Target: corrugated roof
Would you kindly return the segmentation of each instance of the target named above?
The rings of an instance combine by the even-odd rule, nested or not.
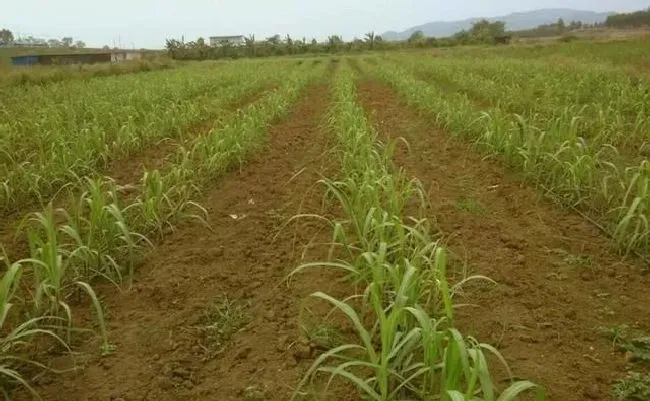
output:
[[[77,52],[73,53],[44,53],[24,55],[18,56],[13,57],[29,57],[33,56],[40,57],[69,57],[82,56],[86,56],[93,55],[91,56],[102,55],[109,55],[117,52],[88,52],[82,53]]]
[[[14,56],[11,58],[26,57],[33,57],[31,56],[40,57],[66,57],[89,56],[108,55],[126,53],[142,53],[142,51],[132,50],[110,50],[112,51],[100,52],[84,52],[62,53],[44,53],[21,55]]]

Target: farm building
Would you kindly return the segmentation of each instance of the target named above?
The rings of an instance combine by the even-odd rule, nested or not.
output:
[[[112,51],[114,52],[90,53],[78,53],[56,54],[40,54],[17,56],[11,58],[12,64],[18,66],[41,65],[81,64],[88,64],[114,62],[119,62],[131,60],[138,60],[142,58],[142,52],[124,51]]]
[[[240,46],[245,44],[245,40],[243,35],[238,35],[236,36],[213,36],[209,38],[210,46],[215,47],[223,46],[224,44],[228,44],[234,46]]]
[[[111,53],[111,62],[118,62],[125,61],[138,60],[142,59],[142,54],[141,52],[133,51],[115,51]]]

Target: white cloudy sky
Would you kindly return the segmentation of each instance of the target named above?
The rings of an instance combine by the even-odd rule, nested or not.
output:
[[[470,0],[459,2],[444,0],[331,0],[325,1],[303,0],[70,0],[2,0],[0,7],[0,28],[6,27],[19,34],[48,38],[68,36],[83,40],[90,46],[113,45],[119,41],[123,47],[163,47],[165,38],[185,36],[189,41],[200,36],[242,34],[254,34],[259,38],[279,33],[297,37],[324,38],[330,34],[339,34],[348,40],[369,31],[403,30],[412,26],[432,21],[498,16],[512,12],[546,8],[571,8],[598,11],[629,11],[646,8],[650,5],[648,0]]]

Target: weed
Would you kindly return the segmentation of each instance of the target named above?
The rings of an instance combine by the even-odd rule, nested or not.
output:
[[[227,297],[223,298],[211,305],[204,313],[201,325],[197,327],[204,337],[207,343],[203,346],[212,358],[222,352],[225,345],[232,337],[235,333],[241,329],[247,320],[245,312],[247,305],[240,301],[232,300]]]
[[[611,343],[620,350],[627,353],[628,360],[642,362],[650,362],[650,336],[631,329],[626,324],[609,328],[602,327],[598,330],[613,342]]]
[[[646,401],[650,399],[650,375],[637,373],[629,373],[627,377],[616,382],[613,386],[612,391],[612,395],[615,401]]]
[[[588,255],[580,255],[574,254],[570,252],[560,248],[551,249],[550,252],[561,257],[564,264],[569,268],[582,270],[584,269],[588,270],[592,270],[596,268],[597,263],[592,256]]]
[[[303,330],[309,342],[319,349],[324,350],[329,350],[343,344],[343,338],[339,330],[334,325],[325,323],[320,323],[310,326],[303,326]]]
[[[482,204],[470,197],[461,196],[456,199],[455,203],[457,208],[462,211],[476,215],[484,215],[486,212],[486,210]]]

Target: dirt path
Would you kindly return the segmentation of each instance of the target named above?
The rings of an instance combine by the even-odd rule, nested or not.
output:
[[[257,156],[238,173],[229,174],[221,180],[202,202],[208,209],[213,230],[195,226],[183,227],[165,239],[142,266],[132,292],[107,294],[105,300],[110,318],[110,334],[117,347],[115,353],[106,358],[92,358],[84,371],[62,377],[49,375],[42,380],[38,389],[47,401],[93,400],[155,401],[178,400],[286,400],[303,373],[313,360],[312,350],[301,343],[298,317],[305,297],[315,290],[329,291],[338,296],[337,284],[331,275],[319,272],[307,273],[288,284],[282,279],[298,262],[305,242],[329,240],[329,231],[306,221],[291,227],[279,230],[289,217],[299,212],[319,213],[321,206],[321,188],[315,185],[322,165],[326,163],[327,135],[320,126],[329,102],[327,85],[320,84],[310,88],[288,118],[270,129],[268,148]],[[231,301],[230,307],[220,311],[234,315],[242,311],[241,325],[231,339],[220,346],[205,336],[205,315],[211,305],[222,303],[225,295]],[[97,344],[88,344],[86,351],[97,353]]]
[[[398,95],[384,84],[364,81],[359,83],[359,97],[379,132],[393,137],[404,136],[410,144],[412,152],[401,151],[397,160],[430,190],[432,219],[437,221],[454,256],[452,262],[456,268],[466,267],[471,274],[487,275],[499,283],[496,287],[484,284],[468,287],[466,297],[459,301],[477,305],[459,309],[457,315],[465,332],[500,348],[517,376],[534,380],[549,388],[549,399],[560,401],[611,400],[610,383],[631,367],[623,353],[614,350],[612,343],[596,330],[601,326],[612,328],[621,324],[636,325],[647,334],[650,330],[650,277],[640,274],[640,267],[632,261],[624,262],[608,251],[607,239],[596,229],[577,216],[545,202],[534,189],[523,187],[514,174],[506,172],[499,163],[483,159],[467,144],[436,129],[432,123],[397,101]]]

